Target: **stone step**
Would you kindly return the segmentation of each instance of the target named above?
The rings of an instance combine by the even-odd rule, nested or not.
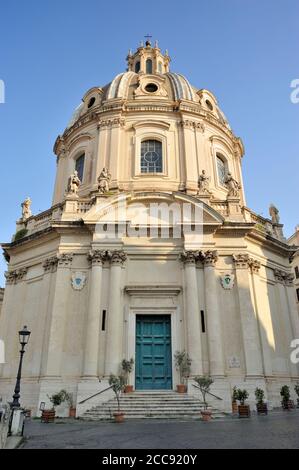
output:
[[[193,397],[187,394],[179,394],[174,391],[137,391],[132,393],[122,395],[120,399],[120,409],[125,415],[127,419],[200,419],[201,417],[200,412],[203,408],[203,402],[198,398]],[[109,420],[113,419],[113,415],[118,409],[116,397],[93,407],[82,415],[82,419],[95,421],[98,420]],[[224,417],[224,414],[214,409],[212,411],[212,418]]]

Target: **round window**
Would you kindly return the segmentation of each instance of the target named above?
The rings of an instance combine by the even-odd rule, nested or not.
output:
[[[212,111],[213,110],[213,106],[211,102],[208,100],[206,100],[206,104],[210,111],[211,110]]]
[[[146,85],[145,88],[146,91],[152,93],[156,92],[158,90],[158,86],[157,85],[153,83],[150,83]]]

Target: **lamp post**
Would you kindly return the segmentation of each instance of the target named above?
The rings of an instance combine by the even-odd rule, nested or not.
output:
[[[10,404],[10,406],[12,410],[20,408],[19,397],[20,399],[20,389],[21,375],[23,358],[25,351],[25,347],[29,340],[29,338],[31,333],[32,332],[28,331],[27,326],[24,326],[22,330],[19,331],[19,342],[21,346],[19,366],[17,375],[15,388],[14,391],[13,400]]]

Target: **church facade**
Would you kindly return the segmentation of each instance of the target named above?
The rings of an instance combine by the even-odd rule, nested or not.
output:
[[[2,244],[8,264],[5,291],[0,319],[0,335],[6,345],[6,363],[0,366],[0,396],[11,399],[19,359],[17,330],[26,324],[32,333],[25,353],[21,395],[23,404],[37,414],[41,402],[49,403],[48,396],[64,388],[73,394],[79,416],[92,404],[110,398],[108,392],[96,397],[85,405],[79,402],[107,387],[109,374],[118,374],[122,359],[134,358],[134,367],[129,379],[136,390],[175,390],[180,379],[174,363],[174,352],[186,350],[192,360],[188,393],[193,394],[192,376],[205,374],[214,377],[212,392],[223,399],[212,404],[227,411],[231,410],[231,393],[235,385],[250,391],[249,403],[254,401],[254,390],[258,386],[264,389],[270,405],[279,406],[281,385],[293,386],[299,378],[298,366],[290,360],[292,339],[299,338],[299,321],[289,260],[294,250],[284,239],[277,209],[272,206],[269,219],[257,215],[246,206],[241,164],[244,152],[242,141],[232,131],[214,96],[209,90],[194,88],[182,74],[170,72],[170,56],[148,42],[127,56],[128,70],[118,75],[107,86],[91,88],[84,96],[63,134],[57,137],[54,148],[57,159],[57,171],[52,205],[47,211],[32,216],[29,198],[22,205],[23,212],[13,242]]]

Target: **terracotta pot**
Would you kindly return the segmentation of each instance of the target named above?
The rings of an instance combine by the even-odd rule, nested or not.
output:
[[[212,417],[212,411],[210,410],[201,410],[201,412],[202,420],[206,422],[210,421]]]
[[[281,402],[282,406],[283,409],[286,410],[290,410],[294,408],[294,404],[293,400],[289,400],[287,401],[283,401]]]
[[[250,409],[249,405],[239,405],[238,408],[239,417],[242,418],[246,418],[250,417]]]
[[[232,404],[232,412],[233,414],[237,414],[238,412],[238,403],[235,401],[233,401]]]
[[[257,413],[259,414],[263,414],[267,415],[268,413],[267,403],[257,403],[256,405]]]
[[[120,412],[116,412],[115,414],[114,412],[114,418],[116,423],[120,423],[124,422],[124,413]]]
[[[51,423],[54,422],[55,418],[55,409],[46,409],[42,411],[41,422],[47,423]]]
[[[74,407],[70,407],[69,412],[69,417],[74,418],[76,417],[76,408]]]
[[[187,391],[187,386],[183,384],[178,384],[177,387],[177,392],[180,393],[186,393]]]
[[[131,385],[126,385],[124,391],[124,393],[132,393],[133,391],[133,386]]]

